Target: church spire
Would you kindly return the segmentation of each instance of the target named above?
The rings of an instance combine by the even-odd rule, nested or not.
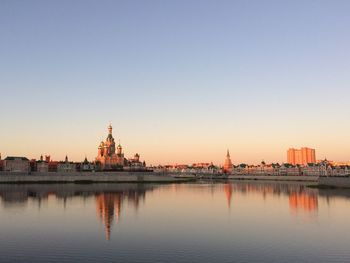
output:
[[[223,168],[224,173],[231,173],[232,169],[232,165],[233,165],[231,160],[230,158],[230,154],[228,149],[227,148],[227,153]]]

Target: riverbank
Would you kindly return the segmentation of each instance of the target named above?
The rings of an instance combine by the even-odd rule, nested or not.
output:
[[[0,184],[28,184],[73,183],[78,184],[101,183],[178,183],[193,182],[199,180],[231,181],[238,180],[263,181],[298,182],[304,182],[315,188],[350,188],[350,177],[331,177],[309,176],[282,176],[260,175],[230,175],[226,177],[220,177],[204,178],[192,175],[184,175],[148,172],[85,172],[63,173],[42,173],[20,174],[16,173],[0,172]]]
[[[350,190],[350,177],[320,177],[318,181],[318,185],[315,187],[320,188],[349,188]]]
[[[252,180],[271,181],[294,181],[313,182],[318,182],[319,178],[319,176],[283,176],[265,175],[230,175],[229,174],[228,179],[241,180]]]
[[[188,182],[193,181],[193,178],[180,178],[170,175],[159,175],[154,173],[132,172],[120,172],[82,173],[75,173],[64,174],[53,173],[33,173],[29,175],[25,174],[5,173],[0,173],[0,184],[43,183],[74,183],[78,184],[97,183],[169,183]]]
[[[304,182],[309,183],[310,187],[317,188],[331,189],[332,188],[350,188],[350,177],[339,177],[331,176],[333,177],[315,176],[275,176],[263,175],[259,176],[253,175],[244,175],[240,176],[234,175],[230,175],[227,179],[234,180],[243,180],[270,181],[299,182]]]

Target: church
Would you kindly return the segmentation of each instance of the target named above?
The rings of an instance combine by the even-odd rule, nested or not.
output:
[[[108,128],[108,135],[105,141],[101,141],[100,145],[98,147],[98,155],[95,160],[96,161],[96,165],[102,170],[116,170],[121,169],[127,164],[127,160],[124,156],[124,154],[122,151],[122,147],[119,143],[117,147],[116,146],[115,141],[112,134],[112,129],[113,129],[111,125],[109,125]]]

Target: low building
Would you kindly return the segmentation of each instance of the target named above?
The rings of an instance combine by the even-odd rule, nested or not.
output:
[[[29,163],[30,165],[30,172],[36,172],[37,171],[36,160],[37,159],[30,159]]]
[[[140,160],[140,156],[137,152],[134,156],[134,158],[130,158],[128,161],[128,165],[123,168],[126,170],[142,171],[146,170],[146,166],[145,162],[141,162]]]
[[[43,161],[37,161],[37,172],[48,172],[49,170],[49,166],[47,162]]]
[[[0,171],[3,171],[4,164],[4,160],[2,160],[1,156],[1,152],[0,154]]]
[[[76,172],[76,164],[72,162],[70,162],[68,161],[68,157],[66,156],[64,161],[59,162],[57,166],[57,172],[64,172],[62,173],[71,172]]]
[[[89,162],[86,157],[85,157],[84,161],[80,164],[80,171],[84,172],[89,171],[93,171],[95,169],[94,164]]]
[[[29,160],[25,157],[14,157],[10,156],[4,159],[4,171],[10,172],[29,173],[30,171],[30,165]]]
[[[36,171],[39,172],[48,172],[49,170],[49,166],[47,161],[45,160],[43,160],[43,156],[41,154],[40,160],[36,162]]]

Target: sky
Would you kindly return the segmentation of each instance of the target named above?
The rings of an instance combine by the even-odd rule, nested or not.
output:
[[[131,158],[137,151],[148,164],[210,162],[221,165],[229,148],[233,163],[286,162],[287,148],[307,146],[316,149],[316,158],[338,161],[350,160],[350,104],[350,33],[350,1],[335,0],[283,1],[231,1],[183,0],[169,1],[157,0],[93,1],[87,0],[37,1],[1,0],[0,5],[0,151],[3,157],[15,155],[37,158],[48,153],[55,160],[63,160],[67,154],[70,160],[79,161],[87,157],[90,161],[96,157],[98,143],[106,138],[108,124],[112,123],[114,139],[121,142],[126,156]]]

